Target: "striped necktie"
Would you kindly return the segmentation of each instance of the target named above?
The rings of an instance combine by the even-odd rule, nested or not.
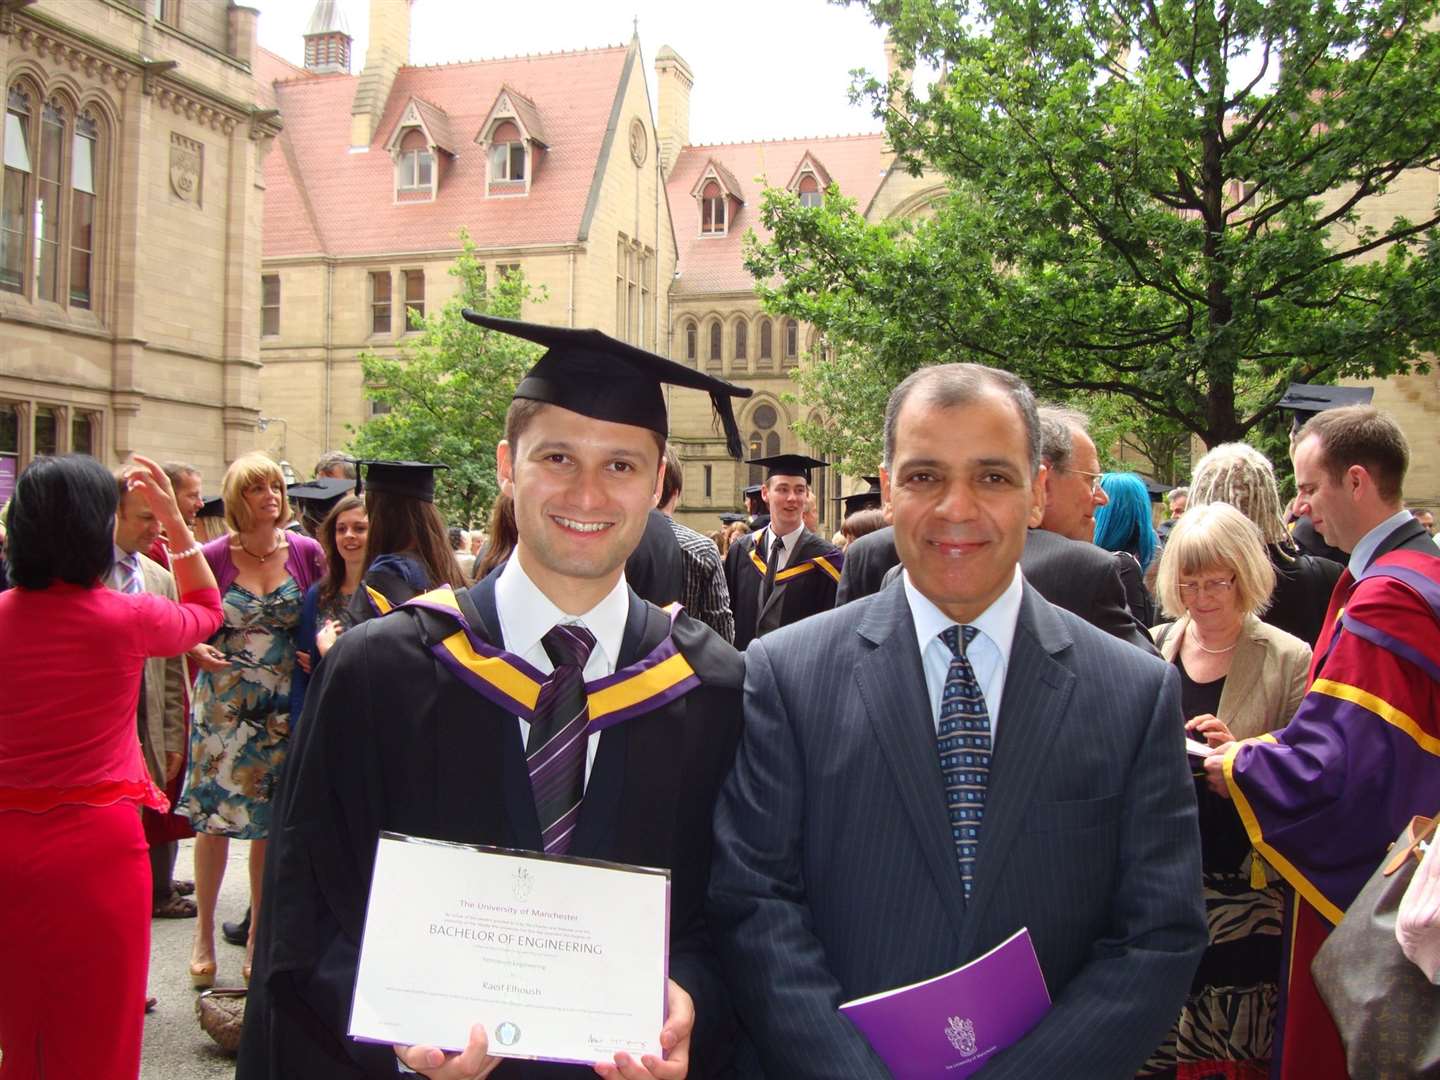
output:
[[[583,670],[596,641],[592,634],[580,624],[558,624],[545,634],[541,642],[555,667],[551,679],[546,683],[530,729],[526,751],[527,763],[545,854],[563,854],[569,851],[583,793],[586,735],[589,717]]]
[[[952,655],[942,694],[937,743],[953,842],[956,849],[967,905],[971,897],[985,803],[992,744],[987,705],[965,650],[979,632],[975,626],[949,626],[939,636]]]
[[[118,562],[122,573],[120,589],[123,593],[132,595],[144,592],[144,584],[137,553],[129,553]]]

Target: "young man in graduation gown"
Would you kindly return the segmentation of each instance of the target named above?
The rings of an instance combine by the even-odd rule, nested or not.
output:
[[[768,471],[763,493],[770,511],[769,520],[763,529],[737,538],[726,554],[725,574],[735,620],[735,647],[742,650],[756,637],[833,607],[844,558],[831,543],[805,527],[802,517],[809,492],[812,469],[825,467],[825,463],[803,455],[788,454],[750,460],[748,464],[764,466]]]
[[[1310,977],[1311,959],[1414,814],[1432,815],[1440,804],[1440,551],[1403,506],[1400,492],[1408,462],[1407,442],[1395,421],[1366,404],[1320,411],[1297,432],[1293,450],[1299,509],[1329,543],[1349,553],[1349,563],[1336,584],[1312,662],[1309,690],[1291,723],[1271,735],[1229,744],[1205,761],[1214,786],[1226,786],[1256,849],[1294,888],[1285,928],[1287,951],[1281,1018],[1272,1075],[1290,1080],[1330,1080],[1347,1074],[1338,1032]]]
[[[495,1075],[533,1080],[593,1075],[590,1068],[487,1058],[485,1033],[477,1024],[463,1053],[364,1044],[346,1037],[378,832],[386,830],[438,839],[669,868],[672,873],[667,1021],[659,1037],[666,1060],[621,1056],[594,1071],[635,1080],[717,1076],[727,1070],[734,1025],[702,917],[712,845],[711,810],[739,736],[742,660],[732,647],[695,619],[649,605],[628,588],[622,570],[656,501],[667,423],[661,380],[710,392],[737,458],[740,445],[727,397],[748,392],[589,330],[558,329],[465,312],[470,321],[550,346],[518,388],[496,458],[502,490],[513,497],[520,541],[505,567],[468,590],[437,589],[345,633],[318,670],[277,801],[262,920],[237,1074],[238,1080],[382,1077],[411,1069],[440,1080]],[[531,695],[532,708],[510,695],[518,683],[584,685],[583,712],[546,708],[557,696]],[[598,679],[630,689],[623,711],[591,714]],[[547,784],[532,792],[530,767],[546,767]]]

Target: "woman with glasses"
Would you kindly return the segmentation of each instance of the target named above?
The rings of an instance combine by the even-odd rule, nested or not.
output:
[[[1156,586],[1164,614],[1177,620],[1151,630],[1163,658],[1180,671],[1182,710],[1190,738],[1214,746],[1276,730],[1287,723],[1304,697],[1310,645],[1258,619],[1273,591],[1275,578],[1259,528],[1232,506],[1217,502],[1189,509],[1175,525],[1160,560]],[[1177,1026],[1141,1073],[1146,1076],[1205,1075],[1207,1066],[1228,1077],[1261,1079],[1268,1073],[1281,962],[1282,896],[1277,881],[1253,851],[1240,818],[1228,797],[1210,790],[1200,770],[1196,778],[1202,848],[1203,886],[1212,937]]]

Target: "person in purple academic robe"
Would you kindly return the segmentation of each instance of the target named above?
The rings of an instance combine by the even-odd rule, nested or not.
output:
[[[1369,406],[1351,406],[1318,413],[1297,433],[1292,449],[1300,510],[1309,516],[1326,541],[1351,554],[1348,566],[1337,582],[1311,667],[1309,689],[1293,720],[1282,731],[1229,744],[1205,761],[1213,783],[1227,787],[1255,847],[1294,889],[1286,920],[1288,981],[1282,999],[1281,1029],[1271,1074],[1285,1080],[1325,1080],[1346,1075],[1344,1052],[1337,1031],[1310,978],[1310,960],[1383,858],[1387,846],[1415,814],[1433,814],[1440,806],[1440,551],[1402,505],[1401,489],[1408,462],[1407,440],[1393,419]]]

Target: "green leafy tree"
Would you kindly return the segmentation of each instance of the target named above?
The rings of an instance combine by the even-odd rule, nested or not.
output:
[[[502,317],[519,318],[523,303],[533,295],[520,272],[514,272],[487,286],[485,270],[467,233],[461,230],[462,252],[449,272],[460,284],[456,294],[439,312],[419,318],[410,313],[410,327],[419,333],[401,345],[398,359],[363,353],[360,358],[368,398],[388,409],[356,429],[348,450],[358,457],[444,462],[450,469],[437,473],[436,506],[451,524],[469,525],[481,522],[498,494],[494,449],[503,436],[504,418],[518,381],[539,356],[539,348],[510,335],[484,330],[462,319],[461,310],[467,307]]]
[[[905,169],[937,173],[950,192],[924,221],[867,224],[852,203],[831,192],[820,208],[802,208],[789,193],[767,192],[761,214],[772,240],[752,243],[746,257],[767,308],[817,324],[833,346],[801,375],[802,393],[843,390],[829,412],[832,452],[864,454],[879,419],[864,383],[889,384],[921,363],[973,359],[1016,371],[1045,396],[1111,395],[1171,437],[1192,432],[1210,445],[1268,431],[1285,384],[1419,371],[1440,337],[1440,242],[1433,188],[1414,179],[1440,162],[1440,44],[1434,0],[870,0],[863,4],[896,42],[904,70],[920,62],[944,73],[925,96],[860,74],[853,93],[873,100]],[[1412,217],[1382,214],[1373,199],[1406,183],[1412,193],[1427,189]]]

